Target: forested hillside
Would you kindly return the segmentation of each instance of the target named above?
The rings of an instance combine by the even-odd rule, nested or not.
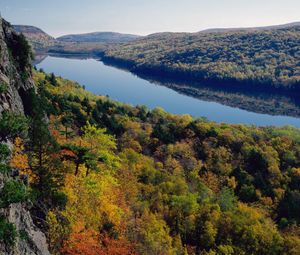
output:
[[[57,44],[59,44],[58,43],[55,38],[49,35],[39,28],[33,26],[19,25],[14,25],[13,27],[16,32],[24,35],[30,43],[34,51],[38,53],[47,51],[49,48]]]
[[[142,106],[134,107],[114,102],[106,97],[96,96],[87,92],[78,84],[36,71],[34,75],[39,94],[33,92],[27,103],[27,113],[30,120],[29,138],[16,139],[11,164],[28,174],[34,200],[33,215],[37,216],[37,224],[47,231],[49,244],[53,254],[98,254],[154,254],[294,254],[300,254],[299,210],[300,189],[300,131],[291,127],[281,128],[260,128],[252,126],[219,124],[185,116],[170,115],[159,108],[151,111]],[[48,120],[43,117],[45,112]]]
[[[278,29],[246,31],[210,32],[190,33],[164,33],[151,35],[127,44],[111,47],[104,52],[104,60],[118,63],[125,66],[133,72],[150,74],[178,79],[205,81],[222,86],[230,86],[234,84],[248,88],[261,89],[271,89],[294,90],[299,91],[300,73],[300,26],[295,24],[296,26]]]
[[[286,25],[262,28],[242,29],[215,29],[193,33],[159,33],[139,38],[138,36],[114,33],[105,33],[101,32],[77,35],[70,35],[61,37],[56,40],[37,28],[26,26],[15,26],[19,32],[24,33],[31,43],[36,51],[48,51],[54,53],[83,54],[89,54],[93,56],[101,56],[104,61],[125,67],[135,73],[166,77],[176,80],[193,81],[226,87],[238,86],[246,89],[263,90],[299,91],[300,75],[299,61],[300,57],[300,26],[298,22]]]
[[[56,39],[37,27],[24,25],[14,25],[13,27],[17,33],[24,35],[30,43],[34,52],[37,54],[44,54],[48,52],[56,53],[81,54],[85,54],[96,55],[103,51],[107,44],[113,44],[124,43],[132,41],[140,37],[136,35],[125,34],[110,32],[98,32],[82,34],[66,35],[56,38]]]

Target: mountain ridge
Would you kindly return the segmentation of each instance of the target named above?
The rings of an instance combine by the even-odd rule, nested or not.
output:
[[[223,27],[209,28],[201,30],[197,32],[183,32],[185,31],[178,32],[174,32],[166,31],[153,33],[145,35],[145,36],[127,33],[116,32],[110,31],[99,31],[83,33],[74,34],[68,34],[56,37],[56,38],[52,36],[46,32],[42,29],[38,27],[30,25],[21,25],[17,24],[12,26],[17,33],[23,33],[26,37],[26,34],[42,33],[49,38],[53,40],[65,42],[97,42],[96,40],[92,40],[86,41],[83,38],[78,41],[70,41],[73,37],[96,36],[102,36],[100,35],[109,36],[122,36],[126,39],[127,37],[134,40],[134,39],[147,37],[159,35],[176,34],[195,34],[199,33],[222,32],[226,32],[249,31],[257,31],[272,30],[296,27],[300,26],[300,21],[291,22],[283,24],[266,26],[242,27]]]
[[[44,53],[49,51],[50,49],[59,50],[63,48],[68,50],[70,49],[76,48],[76,52],[79,51],[84,51],[86,47],[96,49],[98,49],[100,45],[108,44],[127,43],[132,41],[141,37],[141,36],[129,34],[125,34],[114,32],[96,32],[80,34],[74,34],[66,35],[55,38],[43,30],[35,26],[25,25],[13,25],[13,27],[18,34],[22,33],[28,40],[36,53]]]
[[[248,27],[241,27],[223,28],[212,28],[206,29],[199,31],[199,33],[203,33],[222,32],[228,32],[247,31],[255,31],[274,30],[287,28],[296,27],[300,26],[300,21],[296,22],[294,22],[283,24],[266,26]]]
[[[129,42],[136,39],[140,37],[141,36],[130,34],[125,34],[116,32],[106,31],[104,32],[95,32],[79,34],[71,34],[58,37],[57,40],[63,42],[91,42],[96,43],[94,42],[103,43],[118,43]]]

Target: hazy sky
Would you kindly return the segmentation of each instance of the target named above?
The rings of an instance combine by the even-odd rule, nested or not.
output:
[[[14,24],[25,24],[38,26],[53,36],[57,36],[70,33],[77,33],[97,31],[110,31],[141,34],[148,34],[156,32],[169,31],[199,31],[207,28],[224,27],[261,26],[279,24],[297,21],[300,21],[300,0],[50,0],[0,0],[0,9],[3,17]]]

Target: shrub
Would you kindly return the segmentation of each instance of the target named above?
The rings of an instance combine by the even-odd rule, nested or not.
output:
[[[10,156],[10,151],[7,145],[5,144],[0,144],[0,173],[5,174],[7,174],[11,169],[6,163],[7,158]]]
[[[10,153],[10,151],[7,145],[5,144],[0,144],[0,161],[4,161],[5,160],[9,157]]]
[[[57,84],[56,75],[55,77],[54,73],[49,74],[51,75],[46,75],[45,79],[49,82],[50,82],[51,85],[55,86],[59,85]]]
[[[20,232],[19,230],[19,235],[20,239],[26,241],[26,242],[30,241],[30,238],[28,234],[25,230],[21,230]]]
[[[8,85],[5,83],[1,82],[0,85],[0,94],[6,93],[8,89]]]
[[[64,208],[66,206],[68,199],[66,195],[64,194],[66,193],[60,192],[54,192],[52,195],[52,203],[56,206],[62,208]]]
[[[0,164],[0,173],[3,174],[7,174],[12,171],[11,167],[5,164]]]
[[[10,180],[6,182],[0,193],[0,207],[3,208],[8,206],[13,203],[17,203],[26,201],[28,198],[28,194],[26,188],[24,184],[14,180]]]
[[[17,232],[15,226],[11,223],[8,222],[4,217],[0,217],[0,242],[1,242],[8,246],[12,246],[16,243],[15,242],[17,236]]]
[[[18,136],[24,136],[27,129],[27,122],[26,118],[20,115],[8,112],[4,112],[1,119],[0,120],[0,142],[2,142],[10,139],[11,140],[15,139]]]

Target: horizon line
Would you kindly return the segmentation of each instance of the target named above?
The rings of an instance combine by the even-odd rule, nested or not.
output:
[[[211,30],[230,30],[230,29],[234,30],[255,29],[259,29],[276,27],[292,25],[294,24],[296,25],[300,24],[300,20],[298,21],[293,21],[277,24],[264,25],[252,26],[244,26],[240,27],[236,26],[228,27],[210,27],[195,31],[159,31],[147,33],[143,33],[139,32],[135,33],[129,32],[124,32],[109,30],[100,30],[88,32],[78,32],[76,33],[72,32],[68,33],[68,32],[61,33],[60,32],[58,36],[53,36],[44,29],[40,27],[35,25],[21,24],[12,24],[12,26],[26,26],[33,27],[37,28],[41,30],[45,33],[56,39],[63,36],[72,35],[79,35],[97,33],[115,33],[131,35],[139,36],[144,37],[155,34],[166,33],[196,33],[203,32]],[[6,19],[2,17],[2,18],[6,20]]]

